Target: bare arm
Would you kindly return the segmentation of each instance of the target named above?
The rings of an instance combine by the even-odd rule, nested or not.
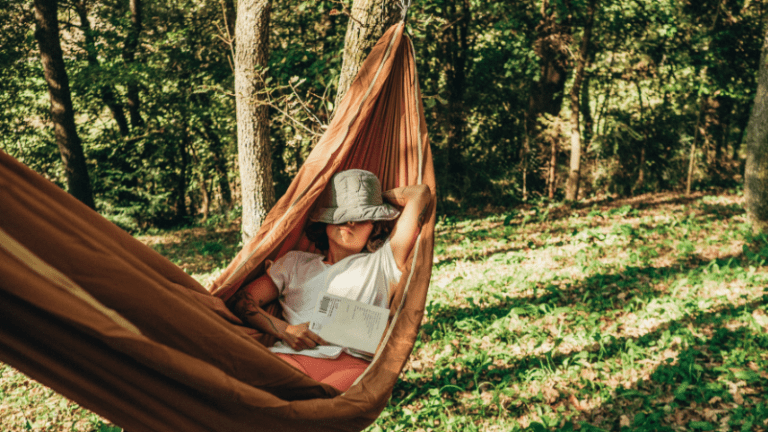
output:
[[[265,312],[261,307],[277,299],[279,293],[277,287],[268,275],[264,275],[245,287],[239,290],[233,311],[245,322],[255,328],[277,337],[295,350],[300,350],[317,346],[328,344],[308,328],[308,323],[296,325],[291,325],[284,321]]]
[[[428,211],[431,201],[431,191],[427,185],[411,185],[390,190],[383,193],[383,198],[393,204],[402,207],[402,211],[390,237],[390,242],[398,268],[404,269],[408,256],[413,248],[420,231],[428,216]]]

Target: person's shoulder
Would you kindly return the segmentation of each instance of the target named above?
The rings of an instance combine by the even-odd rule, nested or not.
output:
[[[308,252],[300,251],[289,251],[281,257],[274,261],[273,266],[284,267],[291,267],[296,265],[300,265],[311,261],[318,258],[322,258],[322,255],[317,254]]]
[[[315,253],[303,251],[290,251],[285,254],[283,258],[287,260],[301,264],[310,262],[318,259],[322,259],[323,255]]]

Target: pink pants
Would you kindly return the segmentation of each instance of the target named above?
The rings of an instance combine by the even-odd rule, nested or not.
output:
[[[280,358],[315,380],[332,386],[343,392],[349,389],[356,378],[362,374],[370,363],[368,361],[343,353],[337,359],[330,359],[316,358],[307,356],[276,353]]]

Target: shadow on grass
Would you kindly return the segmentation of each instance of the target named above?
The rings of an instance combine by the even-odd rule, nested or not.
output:
[[[695,257],[679,258],[675,264],[662,267],[629,267],[610,273],[599,273],[571,283],[555,284],[536,283],[533,295],[516,297],[508,296],[492,306],[484,306],[467,302],[460,306],[427,305],[427,315],[431,319],[422,326],[422,332],[429,333],[434,329],[449,327],[458,320],[469,318],[481,322],[489,322],[508,315],[512,309],[531,310],[535,311],[545,304],[551,309],[578,305],[580,311],[588,313],[604,313],[611,310],[621,310],[628,304],[634,302],[645,304],[666,294],[652,287],[660,282],[666,282],[685,274],[689,280],[703,277],[715,267],[722,269],[745,269],[752,265],[741,253],[727,257],[705,260]]]
[[[570,430],[575,422],[608,430],[619,430],[624,425],[631,430],[668,431],[684,429],[691,430],[737,429],[753,431],[752,426],[764,425],[768,418],[768,407],[765,396],[768,386],[768,379],[751,368],[765,368],[764,354],[768,347],[768,333],[747,327],[725,328],[727,321],[738,318],[768,301],[765,297],[738,308],[724,308],[716,312],[705,314],[673,324],[679,329],[711,327],[711,336],[693,337],[686,346],[680,347],[676,360],[663,362],[651,373],[649,380],[637,380],[629,386],[619,386],[596,407],[586,410],[571,420],[570,426],[560,430]]]
[[[589,314],[596,313],[611,320],[614,316],[611,311],[622,313],[626,304],[635,301],[645,306],[654,299],[664,296],[665,292],[653,289],[653,285],[661,281],[667,282],[683,274],[690,280],[705,276],[716,264],[719,268],[746,269],[752,264],[740,254],[731,257],[706,260],[688,257],[672,265],[663,267],[629,267],[620,272],[596,274],[572,284],[540,286],[541,295],[514,297],[509,296],[495,304],[486,306],[468,302],[461,306],[447,306],[431,303],[427,306],[427,315],[431,319],[421,327],[422,333],[440,338],[447,332],[460,334],[467,332],[457,327],[455,323],[471,321],[482,327],[488,328],[497,320],[508,316],[513,309],[531,310],[535,319],[557,308],[578,305],[578,310]],[[660,327],[644,335],[633,338],[608,336],[608,343],[604,340],[582,347],[578,351],[601,351],[601,355],[612,356],[622,349],[628,340],[635,340],[639,343],[651,343],[672,326],[679,326],[676,322],[688,324],[697,322],[700,318],[685,317],[664,322]],[[533,356],[517,360],[506,369],[517,373],[541,366],[543,359],[557,363],[557,358],[570,358],[572,353],[564,355],[550,353],[549,356]],[[584,303],[583,298],[585,292],[597,301]],[[713,313],[728,312],[726,304]],[[482,356],[475,356],[476,361],[485,361]],[[466,388],[466,383],[455,385],[460,388]],[[547,305],[543,313],[539,311],[542,305]],[[458,348],[468,350],[474,349],[468,346]],[[504,374],[503,370],[497,370],[494,374]],[[514,340],[503,341],[514,345]],[[526,320],[525,312],[519,314]],[[760,304],[761,300],[751,304]],[[448,376],[449,380],[457,377]]]
[[[741,306],[724,305],[714,310],[666,322],[642,336],[613,338],[609,343],[588,345],[574,352],[524,356],[501,367],[489,368],[491,361],[481,355],[473,355],[465,367],[475,372],[459,374],[450,363],[438,368],[433,376],[406,377],[397,384],[391,404],[396,406],[438,395],[451,406],[466,404],[468,395],[497,406],[463,407],[468,410],[487,410],[491,414],[517,417],[530,414],[531,404],[549,405],[553,412],[571,411],[569,422],[561,430],[572,430],[575,423],[590,430],[590,426],[617,431],[623,426],[645,430],[671,430],[670,426],[708,429],[705,418],[695,413],[706,407],[713,410],[732,409],[754,424],[768,419],[768,405],[752,399],[746,402],[734,399],[732,386],[726,383],[743,380],[752,394],[763,395],[768,387],[768,377],[743,371],[746,363],[765,362],[763,354],[768,348],[768,334],[745,327],[725,328],[727,322],[743,317],[768,302],[768,295]],[[595,383],[583,377],[557,390],[554,397],[541,394],[524,399],[508,394],[499,399],[498,389],[517,385],[525,388],[528,375],[536,369],[555,370],[567,364],[591,363],[600,368],[599,363],[611,360],[624,360],[622,354],[632,349],[650,349],[671,335],[680,339],[667,345],[677,353],[676,358],[661,362],[651,371],[646,371],[645,377],[611,387],[604,383]],[[599,404],[588,408],[581,406],[580,399],[588,398],[600,393]],[[707,329],[708,335],[698,334],[691,329]],[[498,395],[484,398],[481,392],[494,392]],[[547,429],[557,429],[554,424],[541,424]],[[743,426],[744,422],[737,418],[732,421]],[[469,351],[463,351],[460,356],[470,356]],[[556,424],[563,424],[559,418],[554,418]]]
[[[587,243],[592,236],[601,239],[607,234],[625,236],[632,246],[642,245],[644,249],[652,248],[659,236],[665,237],[664,227],[657,224],[641,224],[639,227],[622,223],[622,219],[597,217],[591,220],[589,224],[576,227],[559,225],[555,226],[551,225],[552,219],[541,222],[530,222],[529,228],[524,228],[519,225],[511,232],[503,225],[481,230],[486,235],[478,236],[476,232],[468,232],[461,235],[474,242],[492,241],[486,246],[474,246],[469,248],[469,252],[441,253],[434,265],[438,268],[462,260],[477,262],[499,253],[520,252],[528,252],[548,248],[559,247],[570,242],[574,235],[579,234],[586,230],[599,230],[595,232],[587,232],[587,240],[581,240]],[[746,214],[743,207],[737,204],[718,204],[702,203],[694,212],[695,218],[705,218],[709,221],[722,221]],[[612,225],[614,229],[609,233],[598,231]],[[506,239],[507,243],[501,244],[492,242],[501,239]],[[649,234],[653,238],[644,238]],[[559,238],[558,242],[551,241]]]
[[[625,212],[631,215],[633,211],[651,210],[663,207],[692,204],[700,201],[707,194],[701,193],[695,193],[689,196],[675,193],[650,193],[635,197],[614,199],[609,197],[596,200],[589,200],[571,204],[563,203],[540,211],[536,205],[521,206],[516,209],[511,209],[507,214],[512,214],[537,208],[538,212],[528,223],[540,225],[569,218],[575,213],[584,218],[594,209],[600,210],[595,218],[606,222],[611,221]],[[725,204],[701,202],[697,211],[699,215],[713,215],[720,220],[745,213],[743,206],[739,204]],[[523,217],[519,216],[510,220],[508,226],[519,226],[523,224]],[[487,218],[489,213],[464,218],[463,220],[478,221]],[[452,228],[444,226],[438,229],[437,235]]]

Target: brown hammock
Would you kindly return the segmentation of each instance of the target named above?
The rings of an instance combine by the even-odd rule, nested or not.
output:
[[[0,151],[0,359],[130,431],[345,431],[360,430],[372,423],[385,406],[397,378],[412,349],[423,314],[432,261],[434,213],[422,232],[392,299],[390,325],[370,367],[345,394],[309,378],[275,356],[223,305],[239,288],[263,273],[265,260],[274,259],[293,249],[307,250],[310,245],[302,233],[309,211],[334,172],[357,167],[377,173],[385,189],[421,182],[436,190],[411,42],[400,24],[390,28],[371,52],[328,129],[254,239],[249,242],[213,286],[210,293],[179,268],[9,156]]]

